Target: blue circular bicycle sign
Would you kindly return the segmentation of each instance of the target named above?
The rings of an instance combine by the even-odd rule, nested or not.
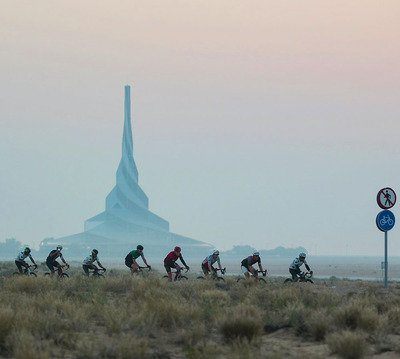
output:
[[[395,217],[393,213],[389,210],[384,210],[380,212],[379,212],[376,218],[376,222],[378,229],[384,232],[386,232],[390,230],[394,227],[395,223]]]

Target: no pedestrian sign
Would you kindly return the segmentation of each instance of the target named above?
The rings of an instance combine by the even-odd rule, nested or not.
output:
[[[380,208],[384,209],[388,209],[393,207],[395,205],[396,201],[396,195],[393,189],[392,189],[388,187],[381,189],[378,193],[377,198],[377,202]]]

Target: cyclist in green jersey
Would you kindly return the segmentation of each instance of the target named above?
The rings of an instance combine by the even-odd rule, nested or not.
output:
[[[148,264],[143,254],[143,247],[142,245],[138,245],[136,250],[134,250],[129,253],[128,254],[125,259],[125,265],[131,269],[132,274],[139,269],[139,265],[136,260],[139,257],[141,257],[143,261],[148,268],[152,268]]]

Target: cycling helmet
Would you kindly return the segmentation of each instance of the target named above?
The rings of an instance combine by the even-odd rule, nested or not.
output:
[[[59,245],[55,248],[58,249],[62,250],[63,248],[63,246],[61,245]]]
[[[96,254],[97,255],[98,254],[98,250],[97,249],[93,249],[92,252],[92,254]]]
[[[137,250],[143,250],[144,249],[142,245],[138,245],[137,248]]]
[[[212,254],[215,255],[219,255],[219,251],[218,250],[214,250]]]
[[[253,254],[253,256],[259,256],[260,255],[259,251],[254,251]]]
[[[31,251],[32,250],[28,247],[27,246],[24,250],[25,253],[29,254]]]
[[[174,249],[174,251],[181,252],[181,248],[178,246],[177,245]]]
[[[299,255],[299,259],[301,257],[306,258],[306,254],[303,252],[302,251]]]

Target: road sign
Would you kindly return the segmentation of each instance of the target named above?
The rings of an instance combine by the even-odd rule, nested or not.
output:
[[[395,221],[395,217],[393,213],[389,210],[384,210],[380,212],[379,212],[376,218],[376,224],[379,230],[386,232],[390,230],[394,227]]]
[[[388,187],[381,189],[378,193],[377,198],[377,202],[379,206],[383,209],[389,209],[393,207],[395,205],[396,201],[396,195],[393,189],[392,189]]]

